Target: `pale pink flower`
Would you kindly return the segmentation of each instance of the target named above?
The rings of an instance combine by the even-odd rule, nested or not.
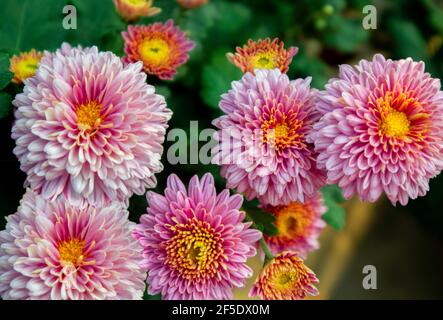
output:
[[[112,200],[126,201],[133,193],[143,194],[146,188],[155,187],[156,181],[154,174],[160,172],[163,167],[160,161],[167,122],[171,116],[171,111],[167,108],[163,97],[155,93],[155,89],[146,83],[146,75],[141,71],[142,63],[124,65],[117,56],[110,52],[98,52],[97,48],[72,48],[66,43],[53,54],[46,54],[42,59],[35,76],[26,80],[23,93],[17,95],[13,103],[17,108],[15,114],[16,120],[12,129],[12,137],[17,142],[14,151],[20,162],[21,168],[27,175],[27,184],[47,199],[54,200],[61,194],[70,202],[77,203],[83,199],[100,206]]]
[[[131,235],[136,225],[128,220],[128,213],[121,203],[113,203],[105,207],[94,207],[84,203],[78,206],[71,205],[62,197],[54,201],[48,201],[28,189],[22,200],[17,212],[7,217],[6,230],[0,231],[0,294],[3,299],[61,299],[65,300],[92,299],[141,299],[145,288],[145,273],[140,266],[142,248]]]
[[[319,119],[320,115],[315,108],[315,91],[310,89],[310,78],[290,81],[287,75],[278,70],[256,69],[255,76],[247,72],[240,81],[233,81],[231,90],[222,96],[220,107],[225,114],[212,122],[220,130],[214,135],[219,144],[214,148],[213,163],[221,165],[221,175],[227,179],[227,186],[245,194],[248,200],[257,197],[263,204],[278,205],[285,205],[295,201],[303,202],[314,195],[324,183],[324,173],[316,168],[316,155],[313,144],[307,142],[306,137],[312,129],[314,123]]]
[[[410,200],[425,195],[429,188],[429,180],[439,174],[443,167],[443,94],[440,90],[440,80],[432,78],[425,70],[424,62],[414,62],[411,58],[394,61],[377,54],[372,61],[362,60],[357,66],[341,65],[338,78],[329,80],[325,90],[319,94],[318,108],[324,115],[315,126],[311,138],[318,153],[318,168],[327,170],[328,182],[341,186],[345,199],[358,194],[361,200],[375,202],[384,192],[394,205],[397,201],[404,205]]]

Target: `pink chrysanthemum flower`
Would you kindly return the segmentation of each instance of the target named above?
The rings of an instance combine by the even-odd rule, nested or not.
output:
[[[161,12],[161,8],[153,7],[153,0],[114,0],[115,8],[116,6],[117,11],[122,18],[129,22],[134,21],[142,17],[150,17],[158,14]]]
[[[425,195],[429,188],[429,179],[439,174],[443,167],[443,94],[440,90],[440,80],[431,78],[424,70],[424,62],[414,62],[410,58],[397,61],[387,60],[378,53],[371,61],[362,60],[355,68],[345,64],[340,67],[339,79],[330,79],[325,91],[320,93],[318,108],[324,115],[320,121],[314,128],[312,139],[319,154],[318,159],[319,168],[326,169],[329,183],[337,184],[342,188],[345,199],[356,193],[365,201],[376,201],[380,196],[384,192],[394,205],[397,201],[406,206],[409,198],[413,199]]]
[[[64,44],[56,53],[45,55],[35,76],[27,81],[23,93],[17,95],[13,102],[17,109],[15,113],[16,121],[12,130],[12,136],[16,141],[15,153],[21,164],[21,168],[27,175],[28,184],[47,199],[53,200],[62,193],[69,202],[76,203],[83,199],[100,206],[112,200],[126,201],[133,193],[143,194],[146,188],[156,186],[155,174],[163,169],[160,161],[167,122],[171,116],[171,111],[167,109],[164,98],[154,92],[154,88],[146,83],[146,76],[141,70],[141,63],[124,66],[118,57],[109,52],[98,52],[96,47],[81,49]]]
[[[0,231],[0,294],[3,299],[115,299],[141,299],[145,288],[145,273],[140,266],[142,248],[131,235],[136,225],[128,220],[128,213],[121,203],[113,203],[108,206],[96,208],[84,203],[79,206],[72,206],[61,197],[55,201],[48,201],[28,189],[16,213],[7,217],[6,230]]]
[[[271,43],[270,37],[264,40],[260,39],[258,41],[248,40],[247,44],[242,47],[236,47],[236,54],[228,53],[227,56],[228,60],[242,70],[243,73],[248,72],[254,73],[254,69],[273,69],[278,68],[281,72],[286,73],[293,58],[298,51],[298,47],[291,47],[287,49],[284,48],[284,43],[277,38],[273,39]]]
[[[297,254],[286,250],[275,257],[264,267],[254,284],[249,294],[251,297],[258,296],[264,300],[299,300],[304,299],[307,295],[313,296],[318,295],[318,290],[314,285],[319,282],[314,272],[308,268]]]
[[[193,49],[195,45],[178,27],[174,26],[174,22],[170,19],[163,24],[159,22],[148,25],[129,25],[127,32],[121,32],[125,43],[125,51],[126,55],[122,60],[127,63],[139,61],[143,62],[144,71],[149,74],[158,76],[160,79],[171,80],[176,73],[176,69],[183,64],[189,59],[188,53]]]
[[[153,294],[161,293],[164,299],[232,299],[232,288],[245,286],[245,279],[252,276],[252,271],[246,264],[247,259],[255,255],[255,243],[262,237],[260,232],[250,228],[251,223],[242,223],[246,215],[240,209],[243,198],[239,195],[230,196],[229,191],[225,190],[217,195],[212,175],[206,174],[199,180],[195,175],[191,180],[187,189],[176,175],[169,176],[164,196],[153,192],[148,192],[147,197],[149,203],[148,214],[141,216],[141,222],[134,233],[144,248],[142,265],[148,270],[148,293]]]
[[[326,225],[322,218],[327,209],[324,204],[322,196],[319,192],[317,195],[309,199],[303,203],[297,202],[293,202],[285,206],[266,206],[263,208],[273,214],[276,218],[275,225],[278,230],[278,234],[274,236],[270,236],[264,235],[265,240],[271,251],[274,255],[286,250],[296,251],[302,258],[306,257],[308,253],[319,248],[318,238],[321,232]]]
[[[315,107],[315,91],[310,89],[310,78],[290,81],[287,75],[281,73],[278,69],[272,70],[256,70],[256,76],[246,73],[240,81],[233,81],[231,90],[222,96],[220,107],[226,114],[212,122],[220,130],[214,135],[219,144],[214,149],[213,163],[221,165],[221,175],[227,179],[227,188],[236,188],[238,192],[245,193],[248,199],[258,197],[263,204],[278,205],[286,205],[294,201],[304,202],[308,198],[312,197],[324,183],[324,174],[316,168],[316,155],[312,144],[307,143],[306,137],[320,116]]]

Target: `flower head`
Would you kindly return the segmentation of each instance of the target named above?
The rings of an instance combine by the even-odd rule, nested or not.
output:
[[[275,224],[279,232],[274,236],[270,236],[264,235],[265,240],[271,251],[274,255],[286,250],[296,251],[302,257],[306,257],[307,253],[319,248],[318,239],[319,234],[326,225],[321,216],[326,212],[326,208],[323,203],[323,199],[320,193],[304,202],[293,202],[285,206],[268,206],[264,208],[276,217]]]
[[[254,284],[249,295],[253,297],[258,295],[262,300],[300,300],[309,295],[313,296],[318,295],[318,290],[314,285],[319,282],[315,274],[306,266],[301,258],[295,252],[285,251],[275,257],[264,267]]]
[[[184,8],[189,9],[193,9],[204,5],[208,3],[208,0],[177,0],[178,3]]]
[[[271,41],[269,37],[264,40],[258,40],[257,42],[249,39],[247,45],[244,45],[243,48],[237,47],[235,54],[229,53],[227,55],[228,60],[241,69],[243,73],[249,72],[254,73],[254,69],[273,69],[278,68],[281,72],[286,73],[292,60],[293,56],[295,56],[298,51],[298,47],[291,47],[288,49],[284,49],[284,43],[277,38]]]
[[[153,6],[153,0],[114,0],[114,3],[118,12],[122,18],[129,22],[134,21],[142,17],[148,17],[153,16],[160,13],[162,9]]]
[[[129,25],[127,32],[122,33],[125,43],[125,51],[126,55],[123,59],[126,63],[142,61],[144,70],[146,73],[158,76],[161,79],[172,79],[176,73],[176,69],[187,61],[189,58],[188,52],[194,48],[195,44],[190,40],[186,36],[178,27],[174,26],[173,20],[167,20],[164,24],[159,22],[148,25]]]
[[[131,235],[136,225],[128,220],[128,213],[120,203],[113,203],[105,207],[93,207],[85,203],[78,206],[71,205],[61,197],[54,201],[48,201],[28,189],[16,213],[7,217],[6,230],[0,231],[0,294],[3,299],[61,299],[65,300],[94,299],[141,299],[143,294],[145,273],[139,265],[141,258],[141,247]]]
[[[246,214],[239,210],[242,203],[242,197],[238,195],[230,196],[227,189],[217,195],[212,175],[206,174],[199,180],[196,175],[191,179],[188,190],[176,175],[169,176],[164,196],[149,191],[147,197],[149,205],[147,214],[143,215],[134,235],[144,247],[142,264],[148,271],[148,293],[153,294],[161,293],[164,299],[232,299],[232,288],[245,286],[245,279],[252,276],[252,271],[246,264],[247,259],[255,255],[255,242],[261,238],[261,232],[249,228],[252,223],[243,223]]]
[[[348,65],[341,66],[338,79],[331,79],[319,96],[318,108],[324,115],[316,125],[311,138],[318,152],[318,167],[327,170],[329,184],[339,184],[346,199],[357,193],[363,201],[376,201],[384,192],[393,204],[399,202],[404,205],[411,199],[425,195],[429,187],[429,179],[439,174],[443,167],[443,93],[440,89],[440,80],[431,78],[424,70],[424,62],[414,62],[410,58],[396,61],[388,60],[378,53],[371,61],[362,60],[355,68]]]
[[[16,120],[12,130],[12,136],[16,142],[15,153],[21,164],[21,168],[27,175],[27,183],[37,192],[47,199],[54,200],[62,193],[69,202],[76,203],[83,199],[100,206],[112,200],[126,201],[133,193],[143,194],[146,188],[155,186],[156,180],[154,174],[162,170],[161,158],[163,142],[168,121],[171,115],[162,96],[155,94],[154,88],[146,83],[146,76],[141,70],[141,63],[124,66],[118,57],[109,52],[98,52],[97,48],[72,48],[65,43],[60,50],[43,58],[35,76],[27,81],[23,93],[17,95],[13,103],[17,108],[15,114]]]
[[[43,53],[39,52],[34,49],[30,50],[32,51],[27,52],[23,52],[18,55],[14,55],[10,60],[10,70],[14,75],[12,82],[19,84],[23,83],[24,80],[31,77],[35,75],[36,72],[41,59],[43,57]]]
[[[315,92],[309,88],[310,78],[292,81],[278,70],[273,70],[256,70],[256,75],[247,72],[240,81],[233,82],[231,90],[222,96],[220,107],[226,114],[214,120],[213,124],[220,130],[215,134],[215,138],[219,143],[214,149],[213,163],[221,165],[221,175],[227,179],[227,188],[236,188],[238,192],[244,192],[249,200],[257,196],[263,204],[278,205],[285,205],[295,201],[303,202],[314,195],[324,182],[324,173],[316,168],[316,155],[312,146],[305,139],[320,115],[315,108]]]

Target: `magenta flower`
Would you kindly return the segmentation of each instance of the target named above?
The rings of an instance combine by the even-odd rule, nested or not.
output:
[[[318,108],[325,115],[315,126],[311,137],[319,154],[318,159],[319,168],[326,169],[329,183],[337,184],[342,188],[344,197],[349,199],[353,194],[358,194],[361,200],[375,202],[384,192],[394,205],[397,201],[406,206],[409,198],[413,199],[425,195],[429,188],[429,179],[439,174],[443,167],[443,94],[440,90],[440,80],[431,78],[424,70],[424,62],[414,62],[410,58],[397,61],[387,60],[378,53],[371,61],[362,60],[355,68],[345,64],[340,67],[339,79],[330,79],[325,91],[320,93]]]
[[[84,203],[79,206],[72,206],[61,197],[55,201],[48,201],[28,189],[16,213],[7,217],[6,230],[0,231],[0,294],[3,299],[129,299],[141,299],[145,286],[145,273],[140,266],[142,248],[131,235],[136,225],[128,220],[128,213],[120,203],[113,203],[105,207],[93,207]]]
[[[252,276],[252,271],[246,264],[247,259],[256,254],[255,243],[262,237],[260,232],[250,228],[251,223],[243,223],[246,214],[239,210],[242,204],[242,196],[236,195],[230,196],[227,189],[217,195],[212,175],[206,174],[199,180],[196,175],[190,181],[188,190],[176,175],[169,176],[164,196],[153,192],[148,192],[147,197],[149,204],[148,213],[142,216],[134,234],[144,248],[142,266],[148,270],[148,293],[153,294],[161,293],[163,299],[232,299],[232,288],[245,286],[245,279]]]
[[[154,174],[162,170],[163,166],[160,161],[167,122],[171,116],[171,111],[167,108],[163,97],[156,94],[154,88],[146,83],[146,75],[141,71],[142,67],[141,63],[124,66],[118,57],[109,52],[98,52],[97,48],[73,48],[65,44],[53,54],[46,54],[42,59],[35,76],[25,81],[24,92],[17,95],[13,103],[17,108],[15,113],[16,121],[12,130],[12,136],[16,141],[15,153],[21,164],[21,168],[27,175],[27,183],[45,198],[53,201],[61,193],[69,202],[78,203],[82,198],[99,207],[112,200],[124,201],[134,193],[143,194],[146,188],[155,187],[156,181]]]
[[[219,143],[214,152],[213,163],[221,165],[221,175],[226,178],[228,188],[236,188],[238,192],[244,193],[249,200],[257,196],[263,204],[286,205],[294,201],[304,202],[308,198],[312,197],[324,183],[324,173],[316,168],[316,155],[313,145],[306,142],[306,137],[320,116],[315,107],[315,92],[310,89],[310,78],[290,81],[287,75],[281,73],[278,69],[272,70],[256,70],[256,77],[247,72],[240,81],[233,81],[231,90],[222,96],[220,107],[226,114],[212,122],[219,130],[214,137]]]

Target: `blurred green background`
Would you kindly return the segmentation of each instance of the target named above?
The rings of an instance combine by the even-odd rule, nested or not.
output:
[[[337,65],[345,63],[353,64],[364,58],[370,59],[378,51],[391,58],[409,57],[425,61],[427,71],[441,79],[443,71],[443,2],[430,0],[395,1],[345,0],[235,0],[209,0],[208,4],[194,10],[184,10],[173,0],[154,0],[154,6],[162,8],[162,13],[154,17],[141,19],[137,24],[146,24],[171,18],[197,43],[188,63],[180,68],[178,74],[173,81],[161,81],[153,77],[148,79],[166,99],[174,114],[169,128],[182,128],[189,132],[189,121],[198,120],[199,130],[210,127],[212,120],[221,114],[218,105],[220,95],[229,89],[231,81],[241,78],[241,72],[227,61],[225,54],[244,44],[250,38],[279,37],[288,46],[299,46],[299,52],[294,58],[288,73],[291,78],[313,76],[312,85],[320,90],[328,79],[337,74]],[[382,200],[376,205],[366,205],[359,203],[332,205],[338,207],[334,224],[340,231],[328,227],[326,240],[322,240],[322,248],[317,255],[322,263],[322,268],[340,258],[340,244],[331,247],[330,243],[353,232],[361,232],[351,249],[347,248],[347,263],[339,274],[329,275],[336,278],[324,298],[443,298],[443,212],[443,175],[431,181],[431,189],[427,196],[411,202],[407,207],[393,207]],[[120,33],[127,28],[115,10],[112,0],[1,0],[0,5],[0,53],[3,57],[32,49],[54,51],[65,41],[86,46],[96,45],[102,50],[110,50],[119,56],[123,56],[123,43]],[[12,151],[14,144],[10,137],[13,118],[10,100],[22,88],[11,83],[0,94],[0,215],[5,216],[14,213],[24,191],[23,182],[25,178]],[[158,177],[158,191],[163,190],[167,175],[174,171],[184,180],[195,174],[201,175],[209,171],[214,174],[220,189],[225,185],[217,166],[197,164],[170,165],[165,162],[165,169]],[[372,291],[362,290],[362,267],[366,264],[375,264],[379,275],[379,289]],[[77,9],[77,30],[62,29],[62,7],[72,3]],[[362,8],[367,5],[374,5],[377,11],[377,29],[365,30],[362,26]],[[146,202],[143,196],[135,196],[131,201],[130,209],[134,222],[145,210]],[[353,224],[365,226],[351,229],[344,221],[352,218]],[[197,137],[187,135],[193,143],[199,143]],[[0,69],[5,67],[5,59],[0,59]],[[329,283],[330,279],[320,277],[321,282]],[[346,208],[346,218],[342,213],[342,205]],[[5,221],[2,217],[0,227],[4,227]],[[166,141],[165,150],[172,143]],[[362,217],[374,216],[370,219],[358,219]]]

